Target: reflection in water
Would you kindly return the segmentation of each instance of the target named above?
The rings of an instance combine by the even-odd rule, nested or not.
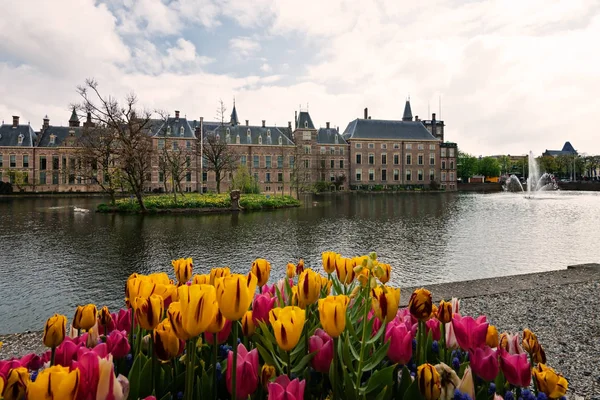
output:
[[[253,259],[264,256],[273,263],[272,281],[285,275],[285,263],[304,257],[308,266],[319,268],[321,251],[332,250],[350,256],[376,251],[383,261],[392,263],[392,283],[404,286],[480,278],[563,268],[570,264],[599,261],[600,250],[589,242],[600,233],[600,196],[593,193],[562,192],[531,201],[514,194],[473,195],[413,193],[393,194],[348,194],[336,196],[307,196],[301,208],[268,212],[204,215],[111,215],[72,212],[75,206],[94,210],[99,198],[0,198],[0,333],[39,329],[46,318],[54,312],[65,313],[70,318],[75,305],[90,302],[115,308],[122,306],[125,279],[133,272],[171,271],[170,260],[179,257],[194,257],[197,273],[207,272],[211,267],[229,265],[235,272],[246,273]]]

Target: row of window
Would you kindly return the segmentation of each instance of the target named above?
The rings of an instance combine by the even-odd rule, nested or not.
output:
[[[422,143],[418,143],[416,147],[417,150],[424,150],[426,146]],[[406,143],[405,145],[405,149],[408,150],[412,150],[413,148],[413,143]],[[374,149],[375,147],[375,143],[367,143],[368,149]],[[381,143],[380,146],[381,149],[387,149],[388,147],[388,143]],[[398,143],[393,143],[392,145],[393,149],[400,149],[400,144]],[[437,148],[435,144],[429,144],[429,150],[433,151]],[[363,143],[355,143],[355,148],[357,149],[361,149]]]
[[[375,153],[368,153],[368,165],[375,165]],[[411,155],[410,153],[405,155],[405,161],[406,165],[412,165],[413,161],[412,153]],[[424,154],[417,154],[417,165],[424,165]],[[388,163],[387,154],[383,153],[385,154],[381,154],[381,165],[387,165]],[[362,153],[356,153],[355,156],[356,164],[362,164]],[[399,161],[400,155],[396,152],[393,156],[393,164],[396,165],[400,164]],[[435,165],[435,154],[430,152],[429,157],[429,165]]]
[[[339,155],[343,156],[345,153],[345,151],[343,147],[339,147],[337,148],[333,146],[329,148],[329,154],[332,155]],[[304,145],[304,154],[311,154],[312,152],[312,146],[310,145]],[[320,154],[323,155],[327,154],[327,147],[325,146],[320,146]]]
[[[158,149],[161,150],[165,148],[165,140],[163,139],[159,139],[158,142]],[[192,141],[188,140],[185,142],[185,146],[186,150],[191,150],[192,148]],[[179,148],[179,141],[172,141],[172,150],[178,150]]]
[[[13,154],[9,155],[9,159],[8,166],[11,168],[17,168],[17,156]],[[29,166],[29,156],[27,155],[23,155],[22,158],[22,168],[28,168]],[[4,155],[0,154],[0,168],[4,167],[4,161],[3,156]]]
[[[392,177],[393,181],[400,181],[400,169],[393,169],[392,173]],[[388,172],[385,168],[380,171],[380,177],[379,177],[381,181],[388,181]],[[409,182],[413,180],[413,173],[410,169],[405,171],[405,181]],[[355,181],[362,181],[363,174],[362,169],[356,169],[355,176]],[[416,181],[424,181],[424,170],[420,169],[416,173]],[[375,181],[375,169],[368,169],[368,181]],[[431,181],[435,180],[435,170],[430,168],[429,173],[429,180]],[[445,182],[447,177],[446,173],[442,171],[441,176],[441,181]],[[449,181],[454,181],[454,173],[450,172],[448,176],[449,176]]]
[[[446,156],[450,157],[454,157],[455,155],[455,149],[453,148],[449,148],[447,149],[443,147],[441,149],[441,157],[446,157]],[[448,150],[447,152],[445,151]]]
[[[192,174],[191,172],[187,172],[185,176],[185,182],[192,182]],[[164,182],[164,172],[160,171],[159,172],[159,182],[162,183]]]

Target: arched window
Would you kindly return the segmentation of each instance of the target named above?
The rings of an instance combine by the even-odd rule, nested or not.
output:
[[[262,144],[262,136],[259,136],[258,139],[258,144]]]
[[[279,146],[280,145],[282,145],[283,139],[282,141],[282,136],[280,135],[278,139]]]
[[[339,135],[335,134],[334,139],[335,144],[338,144],[339,138],[338,140],[338,136]]]
[[[24,135],[23,134],[19,134],[18,137],[18,144],[22,144],[24,139]]]
[[[267,137],[270,137],[271,136],[271,132],[270,129],[267,129]]]
[[[236,136],[236,144],[240,144],[240,136],[238,133]]]
[[[166,133],[168,135],[172,134],[171,133],[171,127],[169,126],[167,126]]]
[[[251,130],[249,129],[247,129],[247,143],[250,144],[252,143],[251,136]]]
[[[184,127],[185,126],[181,126],[180,129],[180,136],[184,136],[184,130],[185,132]]]
[[[228,128],[226,135],[226,143],[229,143],[227,144],[231,143],[230,134],[229,130]]]
[[[304,127],[307,128],[308,128],[308,121],[305,121],[304,123]]]

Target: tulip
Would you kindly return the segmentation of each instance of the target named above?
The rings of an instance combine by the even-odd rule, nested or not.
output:
[[[425,400],[435,400],[439,399],[441,392],[441,385],[440,376],[436,369],[433,365],[427,363],[420,365],[417,369],[417,379],[419,390],[421,394]]]
[[[556,373],[552,368],[548,367],[543,363],[539,363],[536,368],[533,368],[532,372],[539,390],[545,394],[551,399],[558,399],[566,395],[568,387],[568,381],[561,375]]]
[[[523,333],[522,347],[532,358],[533,362],[538,363],[546,363],[546,358],[545,353],[543,348],[539,342],[536,335],[529,329],[525,329]]]
[[[296,266],[292,263],[287,263],[286,270],[286,275],[288,279],[293,279],[296,275]]]
[[[216,279],[225,277],[231,275],[230,268],[228,267],[219,267],[217,268],[213,268],[210,273],[210,284],[214,286],[215,284]]]
[[[18,367],[10,370],[6,379],[4,391],[4,400],[21,400],[25,398],[26,391],[30,384],[30,379],[28,370],[24,367]]]
[[[437,316],[438,308],[436,304],[432,304],[432,311],[430,315],[429,319],[438,317]]]
[[[225,318],[232,321],[240,320],[248,309],[253,299],[255,293],[257,282],[257,278],[252,272],[247,276],[236,274],[216,279],[215,283],[218,306]]]
[[[172,264],[179,286],[189,281],[192,275],[193,267],[193,262],[192,258],[181,258],[176,260],[172,260]]]
[[[452,307],[452,303],[442,300],[438,308],[436,317],[440,322],[445,323],[450,323],[452,320],[452,314],[453,316]]]
[[[271,265],[267,260],[263,259],[256,259],[252,264],[251,268],[251,272],[256,276],[257,280],[257,286],[261,286],[265,285],[268,281],[270,275]]]
[[[77,360],[77,353],[81,345],[72,340],[72,339],[68,337],[56,348],[55,355],[55,364],[67,367],[70,367],[73,361]]]
[[[321,329],[316,329],[314,335],[309,338],[309,352],[312,353],[317,352],[311,360],[311,364],[315,370],[324,373],[329,373],[331,363],[333,359],[333,340],[326,332]]]
[[[470,366],[474,374],[489,382],[493,381],[497,376],[499,369],[497,352],[486,346],[485,347],[476,349],[469,351]]]
[[[255,296],[252,305],[252,314],[253,320],[256,326],[261,321],[268,324],[269,320],[269,311],[273,308],[275,304],[276,298],[268,294],[260,294]]]
[[[121,331],[126,331],[128,334],[131,330],[131,317],[132,309],[120,309],[118,313],[111,314],[113,321],[115,325],[114,329]]]
[[[88,330],[85,343],[87,348],[93,348],[98,344],[99,340],[98,328],[96,324],[94,327]]]
[[[380,320],[389,322],[396,316],[398,309],[400,298],[400,289],[383,286],[379,286],[371,290],[372,300],[372,307],[375,312],[375,314]]]
[[[43,342],[46,347],[55,348],[59,346],[63,341],[65,337],[66,331],[66,324],[67,318],[63,315],[55,314],[47,320],[44,330],[43,338]]]
[[[386,284],[389,280],[391,275],[391,265],[389,264],[382,263],[378,263],[376,267],[375,268],[375,275],[379,280],[382,284]]]
[[[312,304],[316,302],[320,295],[322,281],[321,280],[321,276],[317,273],[310,269],[305,269],[300,275],[298,281],[298,298],[300,307],[304,308],[308,305]]]
[[[264,364],[261,369],[261,378],[260,380],[264,388],[266,389],[272,378],[276,376],[276,371],[274,366],[266,364]]]
[[[122,331],[114,330],[107,336],[106,342],[108,350],[112,355],[116,359],[120,359],[128,355],[130,350],[130,345],[127,338],[127,331]]]
[[[183,350],[184,343],[175,335],[168,319],[164,319],[153,331],[154,349],[158,358],[162,361],[166,362],[180,354]]]
[[[258,377],[259,360],[257,348],[248,352],[245,346],[240,343],[237,347],[237,354],[236,375],[238,379],[236,379],[236,395],[237,399],[246,399],[258,388]],[[226,383],[229,393],[232,393],[232,368],[234,355],[232,351],[228,353],[226,377]]]
[[[4,388],[6,384],[4,376],[0,375],[0,395],[4,392]],[[1,343],[0,341],[0,349],[1,347],[2,341]]]
[[[370,321],[374,319],[372,327],[372,330],[371,337],[375,336],[378,332],[382,325],[382,321],[377,317],[375,316],[375,312],[371,309],[368,314],[367,320]]]
[[[152,274],[149,276],[138,275],[133,278],[131,276],[127,283],[126,296],[126,301],[129,306],[133,306],[136,297],[148,298],[153,295],[158,295],[165,301],[169,299],[176,290],[176,287],[170,283],[168,276],[164,273]]]
[[[51,400],[55,399],[68,400],[75,400],[79,386],[80,371],[76,369],[69,371],[69,368],[60,366],[52,366],[40,372],[35,381],[29,384],[27,390],[27,395],[29,399],[42,400]]]
[[[19,361],[21,365],[31,371],[37,371],[43,366],[44,362],[41,357],[40,357],[34,353],[30,353],[22,357]]]
[[[473,378],[471,368],[467,367],[464,372],[460,383],[457,389],[462,393],[469,395],[471,399],[475,399],[475,390]]]
[[[416,318],[420,320],[426,320],[430,317],[432,310],[432,299],[431,292],[425,289],[421,288],[422,289],[416,289],[412,294],[409,301],[409,309],[411,314]]]
[[[205,274],[199,275],[197,274],[192,277],[192,284],[198,285],[207,284],[211,284],[210,276],[209,274]]]
[[[330,295],[331,292],[331,288],[333,284],[333,281],[324,276],[320,276],[321,278],[321,295],[325,295],[326,296]]]
[[[505,332],[500,335],[499,344],[498,346],[506,350],[511,354],[520,354],[524,353],[524,351],[520,344],[519,338],[518,334],[513,335]]]
[[[432,335],[432,340],[434,340],[439,341],[441,337],[440,322],[440,321],[435,318],[431,318],[425,322],[427,335],[430,331]]]
[[[117,400],[125,400],[128,398],[129,390],[129,382],[124,376],[120,375],[115,378],[114,367],[111,356],[99,359],[99,372],[98,387],[96,393],[96,399]]]
[[[253,311],[249,310],[244,315],[241,320],[242,326],[242,334],[247,337],[249,337],[253,335],[255,331],[256,327],[253,320]]]
[[[346,324],[346,311],[349,300],[348,296],[342,295],[338,295],[336,296],[328,296],[324,299],[319,299],[318,306],[320,321],[323,328],[331,337],[336,338],[344,331]]]
[[[334,252],[330,251],[327,251],[322,253],[322,262],[323,268],[327,274],[331,274],[334,272],[336,259],[340,255]]]
[[[211,285],[181,285],[178,289],[181,317],[182,315],[182,326],[178,324],[177,320],[175,324],[171,322],[173,329],[178,337],[183,340],[183,335],[189,338],[197,336],[201,333],[206,331],[208,327],[213,321],[218,311],[218,305],[216,299],[216,294],[217,290]],[[186,334],[179,333],[181,326]]]
[[[302,400],[304,397],[305,381],[299,381],[298,378],[291,381],[287,375],[281,375],[275,379],[275,381],[268,384],[268,400]]]
[[[488,325],[488,327],[486,337],[486,344],[491,348],[497,348],[499,343],[499,337],[498,332],[495,326],[491,325]]]
[[[460,379],[454,370],[449,366],[444,363],[440,363],[435,365],[436,370],[440,376],[440,381],[441,389],[440,400],[453,400],[455,397],[455,392],[456,388],[460,385]]]
[[[112,316],[107,306],[104,306],[98,315],[98,324],[103,327],[107,327],[115,324],[113,322]],[[105,332],[106,335],[109,332]]]
[[[162,297],[158,295],[152,295],[148,298],[140,297],[136,297],[133,302],[133,307],[135,311],[135,318],[137,322],[143,329],[152,330],[158,325],[162,317],[164,309],[164,301]]]
[[[525,353],[517,354],[511,354],[502,348],[498,348],[498,352],[500,356],[500,367],[507,381],[514,386],[523,387],[528,387],[531,380],[531,371],[527,356]]]
[[[350,258],[345,258],[340,256],[336,257],[336,261],[335,268],[337,276],[339,280],[342,284],[349,285],[353,281],[355,277],[355,273],[354,269],[356,265],[355,260]]]
[[[404,365],[408,363],[412,356],[412,345],[413,335],[410,329],[406,325],[406,324],[395,319],[386,324],[385,341],[390,341],[390,344],[387,355],[392,362]]]
[[[470,350],[481,347],[486,346],[486,341],[488,326],[489,325],[485,320],[485,316],[478,317],[476,320],[469,316],[463,317],[458,314],[454,314],[452,324],[455,336],[459,346],[464,350]]]
[[[304,260],[302,259],[301,258],[296,266],[296,275],[300,275],[304,270]]]
[[[178,302],[172,302],[169,306],[167,312],[167,317],[171,325],[173,331],[178,338],[182,340],[186,341],[191,338],[191,335],[185,331],[183,324],[183,316],[181,312],[181,304]]]
[[[269,317],[274,333],[276,340],[280,348],[285,351],[290,351],[296,346],[301,336],[305,321],[305,311],[298,307],[294,306],[288,306],[283,308],[275,308],[270,311]]]
[[[232,322],[223,318],[224,323],[222,329],[216,333],[217,344],[222,344],[226,342],[231,333],[232,327]],[[210,331],[211,327],[209,327],[205,333],[206,340],[210,345],[214,344],[214,339],[215,333]],[[222,315],[219,310],[218,315]]]

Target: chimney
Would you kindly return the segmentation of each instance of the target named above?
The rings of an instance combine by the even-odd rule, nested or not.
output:
[[[15,128],[19,125],[19,116],[12,116],[13,120],[12,127]]]
[[[326,128],[329,129],[330,129],[330,122],[326,122]]]
[[[245,121],[246,126],[249,126],[249,121],[247,118]]]
[[[288,129],[292,130],[291,129],[291,121],[288,121]]]
[[[436,117],[436,113],[432,113],[432,128],[431,132],[433,136],[437,138],[437,128]]]
[[[264,128],[266,124],[266,121],[264,120],[262,120],[262,127]]]
[[[364,111],[364,119],[368,119],[368,108],[365,108]]]
[[[371,116],[368,116],[369,121],[371,118]]]
[[[294,129],[297,129],[298,123],[297,111],[295,111],[295,120]]]
[[[415,115],[415,121],[419,121],[419,119],[418,115]]]
[[[48,128],[49,126],[49,119],[47,115],[43,118],[43,123],[42,130],[44,130]]]
[[[177,110],[175,110],[175,119],[178,120],[179,120],[179,116],[180,112]]]

